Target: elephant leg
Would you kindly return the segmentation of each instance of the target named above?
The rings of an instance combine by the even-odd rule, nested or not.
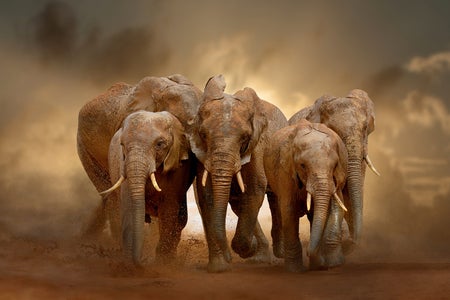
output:
[[[258,241],[254,234],[257,221],[257,216],[265,194],[261,192],[251,195],[245,194],[239,196],[237,200],[232,201],[232,205],[237,202],[239,207],[238,212],[238,221],[235,235],[232,240],[232,249],[243,258],[247,258],[255,255],[258,248]]]
[[[266,238],[258,220],[256,222],[253,234],[256,239],[257,245],[256,251],[254,255],[249,258],[249,261],[257,263],[267,263],[271,261],[269,249],[269,244],[267,238]],[[240,219],[241,211],[240,204],[241,200],[237,199],[232,199],[230,202],[233,211]]]
[[[177,248],[181,238],[181,233],[187,222],[187,213],[186,194],[179,196],[173,195],[164,198],[158,210],[159,212],[159,230],[160,236],[156,251],[156,261],[160,263],[170,263],[176,258]]]
[[[120,202],[118,194],[118,191],[115,191],[108,196],[105,202],[105,208],[107,219],[108,220],[112,238],[117,242],[120,242],[121,234],[121,230],[120,207]]]
[[[266,192],[271,213],[272,221],[271,235],[273,243],[273,246],[272,246],[275,257],[280,258],[284,258],[284,248],[282,236],[281,215],[278,198],[275,193],[269,191]]]
[[[195,181],[196,187],[197,202],[202,219],[205,235],[207,241],[209,253],[209,260],[207,268],[208,272],[217,273],[226,271],[231,269],[231,252],[227,244],[223,245],[218,243],[214,238],[214,231],[212,219],[213,197],[210,179],[209,178],[206,187],[202,187],[201,180],[197,180],[202,176],[203,169],[199,167],[200,171]]]
[[[348,238],[342,241],[344,254],[347,255],[351,253],[355,250],[356,246],[356,245],[351,237],[353,236],[353,223],[351,217],[351,212],[353,209],[351,205],[349,193],[348,195],[348,188],[346,187],[343,191],[343,197],[344,203],[347,208],[349,211],[348,212],[344,214],[344,220],[342,224],[343,228],[341,228],[343,233],[345,232],[348,234],[344,235]],[[344,223],[345,220],[345,225]]]
[[[88,153],[83,145],[79,145],[78,150],[79,157],[86,172],[91,181],[99,192],[103,191],[111,187],[110,177],[108,171],[105,169]],[[103,232],[107,219],[106,210],[107,202],[109,201],[109,197],[102,198],[102,200],[82,228],[82,236],[86,238],[96,238]]]
[[[292,272],[299,272],[304,271],[302,256],[302,247],[299,236],[299,219],[296,212],[292,209],[293,205],[291,205],[290,201],[281,202],[281,215],[283,222],[283,227],[282,225],[284,243],[285,267],[287,271]]]
[[[271,262],[271,258],[269,248],[269,244],[267,238],[266,238],[259,222],[258,220],[255,225],[254,235],[256,238],[258,244],[257,247],[255,255],[250,258],[251,261],[261,263],[269,263]]]

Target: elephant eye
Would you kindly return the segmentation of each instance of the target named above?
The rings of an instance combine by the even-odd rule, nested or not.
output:
[[[157,142],[156,143],[156,147],[160,149],[164,147],[165,143],[164,141],[159,141]]]
[[[241,154],[245,154],[243,153],[247,152],[249,143],[250,143],[250,140],[247,138],[246,140],[245,138],[241,144]]]
[[[165,141],[161,139],[162,140],[158,140],[156,143],[156,147],[159,149],[161,149],[165,147],[166,146],[166,142]]]
[[[244,137],[242,140],[241,144],[240,153],[243,154],[248,150],[249,142],[250,142],[250,138],[248,137]]]
[[[201,129],[199,132],[200,139],[204,141],[205,141],[207,137],[206,134],[205,130]]]
[[[296,174],[298,187],[299,189],[303,189],[304,185],[298,174]]]

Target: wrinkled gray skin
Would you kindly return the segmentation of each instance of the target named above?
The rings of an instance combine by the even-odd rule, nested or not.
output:
[[[117,182],[121,176],[125,180],[117,189],[112,191],[120,201],[121,205],[122,233],[122,244],[126,255],[137,265],[141,264],[144,222],[150,216],[158,217],[160,238],[156,250],[156,261],[167,263],[175,258],[177,246],[180,240],[182,230],[187,222],[187,213],[186,194],[195,176],[195,160],[193,156],[189,157],[189,146],[181,124],[176,117],[167,112],[155,112],[139,111],[129,115],[124,121],[122,126],[113,137],[109,149],[109,169],[112,182]],[[153,185],[150,179],[150,174],[154,174],[157,184]]]
[[[112,185],[108,167],[108,150],[112,137],[121,126],[124,119],[130,114],[139,110],[154,111],[169,111],[180,121],[184,128],[185,132],[189,131],[199,108],[202,92],[197,88],[186,78],[181,75],[174,75],[167,77],[145,77],[135,86],[123,83],[116,83],[103,94],[98,96],[83,106],[79,111],[77,138],[77,149],[80,160],[87,174],[99,193],[107,189]],[[120,218],[118,214],[119,210],[117,199],[107,200],[116,196],[112,193],[104,198],[102,202],[95,211],[83,231],[85,237],[94,237],[103,231],[107,220],[109,220],[112,236],[119,242],[121,234]]]
[[[349,226],[351,237],[351,241],[347,241],[345,252],[348,253],[354,249],[354,246],[360,243],[363,221],[363,187],[366,167],[365,158],[368,154],[368,137],[370,133],[374,131],[375,119],[374,104],[365,91],[356,89],[351,91],[346,97],[336,97],[325,95],[316,100],[314,104],[301,110],[291,117],[288,124],[294,124],[301,119],[305,119],[315,123],[322,123],[337,133],[343,141],[347,149],[348,155],[348,172],[346,185],[343,192],[344,196],[344,202],[349,212],[345,214],[345,218]]]
[[[347,152],[344,144],[337,134],[324,125],[303,120],[295,124],[282,128],[275,133],[265,151],[264,162],[268,183],[278,198],[281,214],[284,245],[285,267],[288,271],[297,272],[303,270],[302,253],[302,248],[299,236],[299,218],[306,214],[313,214],[308,252],[311,269],[326,268],[342,264],[344,260],[341,244],[341,227],[344,211],[337,203],[332,195],[336,193],[342,199],[342,190],[345,184],[347,169]],[[310,212],[307,211],[307,191],[312,195],[312,204]]]
[[[268,244],[257,221],[257,216],[266,192],[267,182],[263,165],[263,154],[272,133],[287,125],[287,120],[281,111],[273,105],[259,98],[253,89],[247,88],[239,91],[232,95],[224,93],[225,81],[222,75],[210,78],[205,87],[204,96],[195,124],[195,130],[190,138],[192,150],[200,162],[197,172],[197,196],[208,245],[209,253],[208,272],[221,272],[230,269],[231,255],[226,237],[225,220],[228,202],[238,217],[237,228],[231,244],[234,251],[244,258],[258,256],[263,260],[269,259]],[[245,191],[243,193],[236,179],[239,173],[242,175]],[[269,202],[272,212],[276,212],[273,206],[275,202],[270,195]],[[204,169],[208,172],[207,179],[203,187]],[[273,215],[274,223],[278,222],[279,216]]]

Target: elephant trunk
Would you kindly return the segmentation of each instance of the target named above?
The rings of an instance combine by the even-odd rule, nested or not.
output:
[[[351,211],[349,228],[352,236],[353,243],[358,244],[360,240],[361,236],[362,228],[363,200],[362,179],[362,157],[350,157],[348,165],[348,176],[347,181],[348,191],[350,199]]]
[[[227,207],[229,199],[231,181],[233,176],[226,176],[212,175],[213,200],[214,198],[212,221],[216,240],[219,244],[220,249],[224,250],[224,244],[226,244],[225,220],[226,216]]]
[[[214,200],[212,214],[212,226],[214,229],[214,233],[215,239],[221,251],[225,253],[228,246],[226,236],[225,223],[227,207],[229,201],[231,184],[235,171],[234,163],[236,160],[234,156],[226,153],[214,153],[212,156],[211,167],[210,171],[211,175],[213,195]]]
[[[317,179],[316,184],[313,186],[314,212],[313,220],[310,237],[310,242],[308,252],[310,256],[316,253],[319,245],[322,238],[325,226],[327,219],[330,201],[331,196],[331,192],[329,186],[329,181],[325,178]]]
[[[138,159],[134,159],[131,155],[129,161],[127,164],[127,176],[129,192],[126,205],[127,207],[123,221],[123,235],[124,247],[127,254],[132,257],[133,261],[136,265],[140,265],[141,261],[142,248],[143,244],[143,235],[145,216],[145,187],[149,173],[149,169],[148,164]]]

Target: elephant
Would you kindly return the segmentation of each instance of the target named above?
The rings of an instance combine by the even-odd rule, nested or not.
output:
[[[208,272],[222,272],[231,269],[231,254],[228,244],[225,227],[225,219],[228,202],[238,217],[236,231],[231,243],[232,249],[243,258],[258,257],[263,261],[269,259],[268,243],[257,220],[257,216],[267,189],[267,180],[264,172],[263,159],[264,150],[268,143],[271,134],[282,127],[287,126],[287,120],[283,113],[274,105],[264,100],[260,99],[253,89],[248,87],[238,91],[232,95],[224,93],[226,85],[224,77],[220,75],[216,75],[208,80],[204,89],[203,100],[194,124],[194,129],[190,138],[191,148],[199,161],[197,172],[196,188],[199,207],[205,231],[209,251]],[[268,194],[271,211],[276,212],[274,207],[276,203]],[[273,219],[274,224],[278,222],[279,217],[275,215]]]
[[[144,220],[149,217],[158,217],[160,238],[156,250],[156,260],[164,263],[172,261],[175,257],[182,230],[187,222],[187,203],[186,194],[195,177],[195,160],[193,154],[189,155],[189,145],[182,125],[177,118],[168,112],[150,112],[141,110],[130,114],[125,119],[122,126],[114,135],[110,143],[108,159],[110,179],[117,184],[100,194],[115,193],[120,202],[122,222],[122,246],[127,257],[132,259],[135,265],[141,265],[141,259],[143,240]]]
[[[337,133],[343,141],[347,149],[348,155],[348,166],[347,181],[343,191],[344,202],[349,211],[344,217],[348,224],[351,238],[346,244],[345,252],[349,253],[360,243],[363,223],[363,189],[366,165],[375,173],[379,175],[368,155],[368,136],[375,130],[375,119],[374,104],[365,91],[359,89],[355,89],[350,91],[348,95],[344,97],[335,97],[328,95],[324,95],[317,99],[314,104],[301,110],[292,116],[289,120],[290,126],[303,118],[315,123],[322,123]]]
[[[303,271],[302,252],[302,247],[299,237],[299,218],[307,214],[310,222],[312,218],[309,248],[307,252],[310,259],[310,269],[326,268],[342,264],[344,260],[341,244],[341,226],[344,213],[346,209],[342,201],[342,190],[345,186],[347,173],[347,151],[340,137],[333,131],[323,124],[311,123],[306,120],[302,120],[292,125],[282,128],[274,134],[264,154],[264,165],[268,182],[272,190],[277,196],[280,211],[284,244],[284,257],[286,270],[294,272]]]
[[[88,176],[98,192],[104,191],[112,185],[108,167],[108,153],[111,140],[115,133],[120,128],[123,121],[128,115],[139,110],[154,111],[167,111],[171,113],[181,122],[185,132],[189,131],[199,108],[202,92],[183,76],[178,74],[165,77],[155,77],[149,76],[142,79],[135,85],[123,83],[116,83],[105,92],[84,105],[79,111],[77,137],[77,149],[80,160]],[[120,202],[114,199],[108,200],[115,197],[114,192],[102,198],[102,202],[97,208],[83,230],[84,237],[94,237],[103,230],[108,218],[112,235],[115,240],[119,241],[121,232],[120,219],[118,212],[120,208],[115,206]]]

